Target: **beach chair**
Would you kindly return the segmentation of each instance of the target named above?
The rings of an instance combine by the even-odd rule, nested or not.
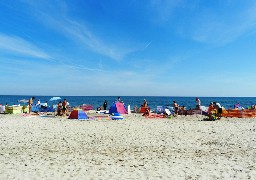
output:
[[[31,110],[31,112],[37,113],[40,112],[41,108],[40,109],[40,105],[32,105]]]
[[[164,106],[157,106],[156,111],[157,114],[161,114],[164,113]]]

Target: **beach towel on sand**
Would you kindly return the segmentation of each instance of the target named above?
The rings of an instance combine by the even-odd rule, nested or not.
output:
[[[149,115],[145,115],[145,118],[166,118],[166,115],[165,114],[161,114],[149,113]]]

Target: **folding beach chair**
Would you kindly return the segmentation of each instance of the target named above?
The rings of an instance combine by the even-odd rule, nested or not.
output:
[[[164,113],[164,107],[162,106],[157,106],[156,112],[157,114],[161,114]]]

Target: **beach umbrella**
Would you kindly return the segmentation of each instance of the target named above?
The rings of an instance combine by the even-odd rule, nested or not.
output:
[[[49,100],[51,101],[55,101],[61,99],[60,97],[53,97]]]

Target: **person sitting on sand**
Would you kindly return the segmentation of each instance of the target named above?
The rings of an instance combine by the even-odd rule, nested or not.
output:
[[[62,101],[60,101],[57,105],[57,112],[56,116],[62,116]]]
[[[134,112],[137,113],[139,113],[139,109],[136,105],[134,108]]]
[[[100,106],[98,108],[97,106],[97,111],[100,111],[104,109],[102,108],[104,107]]]
[[[213,114],[214,114],[216,110],[212,102],[211,102],[208,108],[208,115],[209,119],[213,119]]]
[[[213,104],[215,108],[217,111],[217,118],[220,119],[221,119],[222,115],[222,106],[219,104],[221,103],[213,102]]]
[[[185,106],[181,106],[180,109],[180,111],[179,111],[181,115],[185,115],[186,116],[187,115],[187,111]]]
[[[149,108],[146,108],[145,113],[144,112],[142,116],[149,116],[150,115],[150,111]]]
[[[179,106],[178,105],[176,102],[177,101],[173,101],[174,114],[175,116],[178,115]]]
[[[45,103],[41,104],[41,108],[43,109],[47,109],[48,105],[48,102],[46,100]]]
[[[62,114],[64,115],[68,115],[68,112],[67,101],[65,98],[62,103]]]

